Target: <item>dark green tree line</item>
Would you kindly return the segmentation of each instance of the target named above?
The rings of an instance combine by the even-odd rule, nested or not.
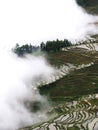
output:
[[[65,39],[63,40],[58,40],[58,39],[55,41],[48,41],[45,43],[43,42],[39,45],[41,46],[33,46],[30,44],[26,44],[21,46],[18,44],[16,44],[15,48],[12,50],[19,56],[23,56],[24,54],[36,52],[39,50],[49,52],[57,52],[62,50],[62,48],[71,46],[72,45],[70,41],[69,43],[69,41]]]
[[[58,39],[55,41],[48,41],[45,43],[42,42],[40,46],[42,51],[50,52],[51,51],[55,52],[60,51],[61,51],[62,48],[71,46],[72,45],[70,41],[69,43],[69,41],[65,39],[63,40],[58,40]]]
[[[16,44],[15,48],[13,50],[18,56],[22,56],[27,53],[31,53],[35,52],[39,50],[39,46],[33,46],[30,44],[31,45],[26,44],[21,46],[18,44]]]

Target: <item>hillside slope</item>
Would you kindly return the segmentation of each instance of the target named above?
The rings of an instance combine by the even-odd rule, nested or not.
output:
[[[76,70],[72,70],[68,75],[66,75],[52,83],[44,85],[39,87],[40,94],[48,96],[48,100],[52,105],[51,111],[47,112],[49,116],[49,120],[40,124],[36,124],[32,126],[21,129],[24,130],[91,130],[91,127],[93,130],[97,130],[98,124],[97,109],[98,111],[98,94],[97,96],[98,90],[98,53],[95,48],[93,51],[91,48],[92,47],[84,48],[88,45],[85,45],[81,46],[75,46],[70,48],[66,48],[65,51],[58,52],[54,53],[52,52],[48,53],[47,57],[49,61],[53,66],[57,66],[59,69],[61,65],[67,65],[65,64],[70,63],[76,66],[84,64],[88,64],[92,62],[91,66]],[[96,46],[96,44],[92,45]]]

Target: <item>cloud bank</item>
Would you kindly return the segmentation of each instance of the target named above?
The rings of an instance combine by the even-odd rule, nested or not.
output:
[[[73,41],[77,39],[78,40],[84,39],[90,35],[92,35],[98,33],[98,29],[97,25],[92,24],[98,21],[98,17],[87,14],[82,8],[77,5],[75,0],[26,0],[2,0],[4,1],[0,1],[0,43],[5,44],[14,44],[19,43],[23,44],[27,43],[38,44],[43,41],[52,40],[58,39],[56,38],[62,39],[66,38]]]
[[[33,84],[35,84],[38,82],[43,78],[44,80],[50,77],[50,76],[54,71],[54,69],[50,66],[48,64],[44,58],[39,56],[37,57],[33,56],[29,56],[29,55],[24,58],[22,58],[18,57],[10,52],[9,53],[5,51],[0,50],[0,130],[14,130],[19,128],[23,126],[29,125],[35,123],[44,119],[46,119],[45,111],[47,111],[44,109],[48,109],[49,106],[46,99],[39,94],[37,89],[35,85],[34,87]],[[41,106],[40,111],[34,112],[30,112],[32,111],[30,110],[34,108],[33,105],[34,102],[40,102],[40,105],[43,104],[43,106]],[[31,103],[32,105],[31,109],[30,108],[29,106]],[[39,81],[33,80],[37,78]]]

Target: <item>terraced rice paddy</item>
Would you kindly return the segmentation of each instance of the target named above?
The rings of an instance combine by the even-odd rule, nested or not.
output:
[[[37,126],[37,127],[32,126],[28,128],[24,129],[27,130],[98,130],[98,95],[88,95],[90,96],[85,96],[81,98],[80,98],[76,101],[68,102],[64,103],[64,104],[57,107],[55,107],[55,111],[58,112],[58,115],[57,115],[52,119]]]
[[[51,102],[52,100],[52,105],[51,109],[47,113],[47,114],[49,118],[44,122],[38,124],[34,124],[31,126],[21,129],[22,130],[98,130],[98,95],[95,93],[98,93],[98,53],[95,48],[93,52],[90,47],[86,46],[89,48],[85,48],[85,46],[85,44],[83,48],[80,47],[72,48],[71,47],[68,51],[62,52],[60,52],[60,55],[56,53],[56,54],[53,53],[49,54],[50,63],[53,65],[60,67],[62,63],[65,67],[66,66],[66,62],[72,61],[70,62],[78,68],[73,70],[75,71],[70,71],[72,72],[67,74],[69,75],[65,75],[66,69],[61,69],[60,74],[62,72],[64,72],[64,75],[60,76],[62,77],[49,84],[43,85],[39,90],[42,95],[50,96],[49,97],[49,101]],[[53,62],[53,58],[57,55],[56,61],[54,60]],[[81,67],[83,63],[89,65]],[[94,48],[98,45],[94,43],[93,48]],[[84,48],[87,50],[85,50],[83,49]],[[77,67],[81,66],[80,67],[80,68]],[[88,64],[91,63],[93,64]]]

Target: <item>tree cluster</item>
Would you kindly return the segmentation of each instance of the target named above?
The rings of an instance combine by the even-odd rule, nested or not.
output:
[[[48,41],[45,43],[42,42],[40,45],[41,50],[43,51],[50,52],[51,51],[56,52],[61,50],[62,48],[71,46],[72,45],[71,42],[65,39],[63,40],[58,40],[58,39],[55,41]]]
[[[38,51],[39,47],[40,46],[33,46],[30,44],[31,45],[26,44],[21,46],[18,44],[16,44],[15,48],[13,50],[18,56],[22,56],[27,53],[32,53]]]
[[[69,43],[69,41],[65,39],[63,40],[58,40],[58,39],[55,41],[48,41],[45,43],[43,42],[39,45],[41,46],[33,46],[30,44],[31,45],[27,44],[21,46],[18,44],[16,44],[15,48],[12,50],[19,56],[23,56],[24,54],[36,52],[39,50],[49,52],[56,52],[61,51],[62,48],[71,46],[72,45],[70,41]]]

